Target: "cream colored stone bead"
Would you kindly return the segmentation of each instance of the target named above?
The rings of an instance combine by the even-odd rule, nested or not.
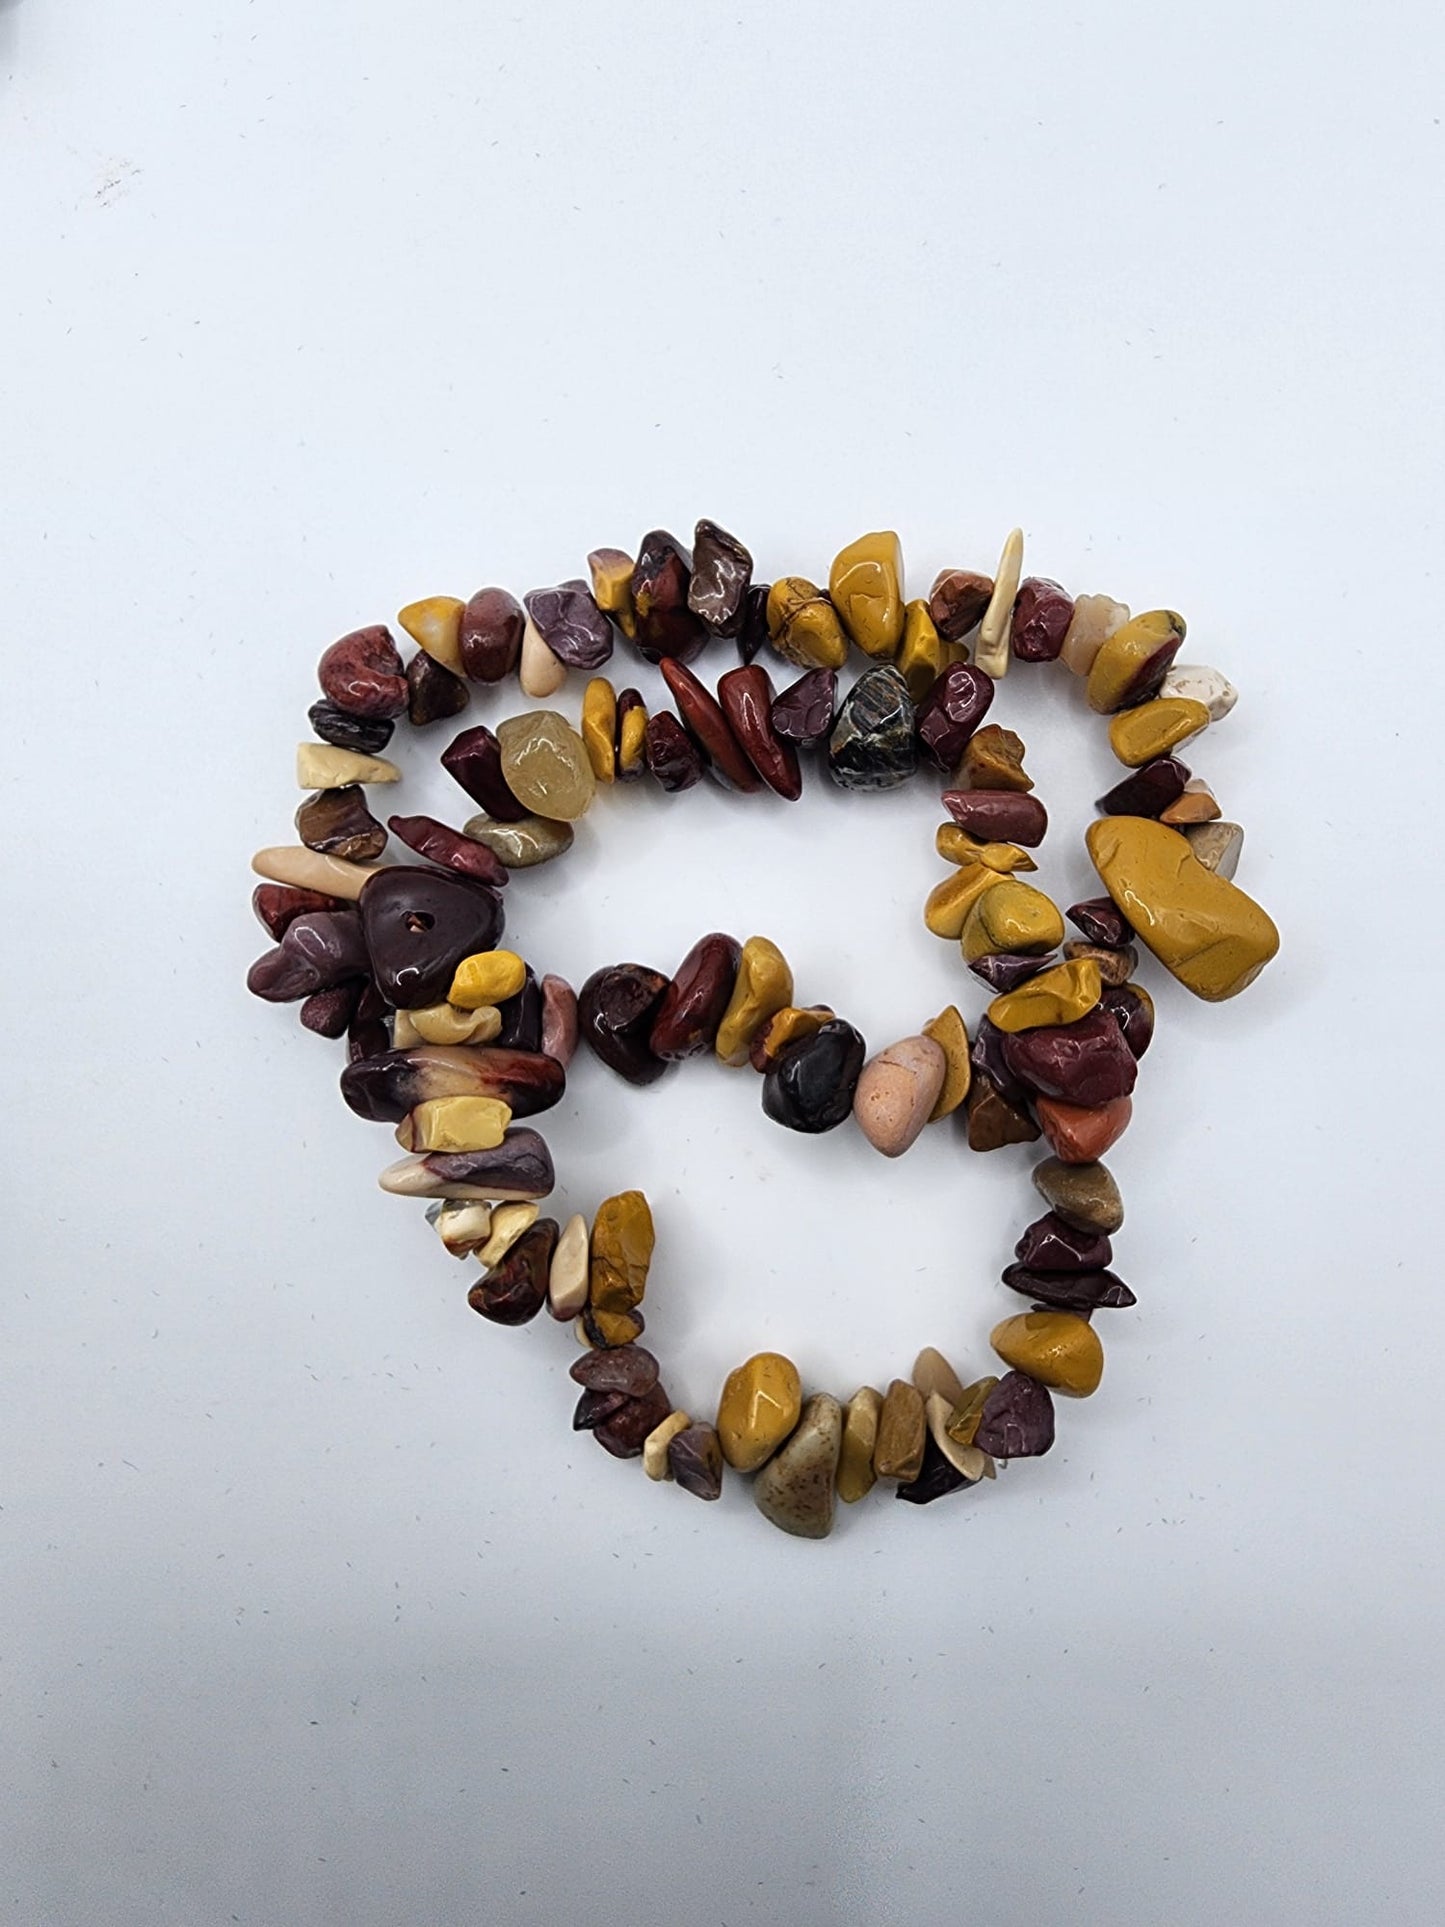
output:
[[[557,692],[566,680],[566,669],[542,636],[531,617],[527,615],[521,647],[519,665],[519,681],[522,692],[532,699],[546,698]]]
[[[945,1396],[935,1393],[926,1398],[925,1411],[929,1434],[944,1457],[964,1477],[972,1482],[996,1476],[992,1458],[976,1445],[961,1445],[951,1437],[947,1429],[953,1407]]]
[[[368,756],[330,744],[305,742],[298,744],[296,754],[296,781],[305,790],[327,790],[357,784],[384,784],[398,781],[401,774],[399,767],[385,758]]]
[[[398,1009],[393,1020],[393,1048],[401,1049],[423,1044],[450,1046],[477,1045],[489,1042],[499,1034],[502,1022],[500,1012],[490,1005],[473,1010],[464,1010],[446,1002],[409,1011]]]
[[[472,1254],[483,1246],[490,1234],[492,1211],[490,1203],[473,1201],[441,1201],[431,1205],[426,1212],[427,1220],[436,1231],[449,1254],[460,1259]]]
[[[539,1206],[532,1202],[514,1202],[496,1206],[493,1211],[490,1234],[487,1241],[477,1252],[478,1261],[486,1269],[498,1264],[536,1221],[539,1215]]]
[[[1073,674],[1086,678],[1104,641],[1130,620],[1130,606],[1103,595],[1085,595],[1076,599],[1074,609],[1061,651],[1060,659]]]
[[[1012,614],[1021,576],[1024,541],[1022,529],[1014,528],[1006,539],[995,575],[993,593],[980,623],[974,655],[975,666],[997,680],[1006,674],[1010,663]]]
[[[1238,691],[1220,671],[1206,665],[1176,663],[1170,667],[1157,693],[1160,698],[1184,698],[1202,703],[1208,711],[1212,721],[1218,722],[1230,713],[1238,699]]]
[[[912,1383],[926,1401],[936,1394],[947,1400],[950,1414],[963,1399],[964,1387],[953,1368],[937,1348],[926,1347],[917,1355],[912,1372]]]
[[[358,899],[364,884],[381,866],[358,864],[298,846],[270,846],[257,852],[251,860],[251,870],[263,878],[280,884],[315,890],[349,901]]]
[[[587,1220],[580,1214],[574,1214],[563,1228],[554,1251],[549,1272],[548,1306],[551,1316],[559,1320],[575,1318],[586,1305],[588,1296],[590,1240]]]
[[[655,1481],[670,1481],[673,1477],[669,1462],[669,1447],[673,1439],[689,1427],[692,1421],[686,1412],[677,1410],[670,1413],[644,1440],[642,1453],[643,1469],[648,1478]]]

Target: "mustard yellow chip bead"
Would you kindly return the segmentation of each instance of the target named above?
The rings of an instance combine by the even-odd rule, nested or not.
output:
[[[954,940],[959,938],[976,903],[983,894],[998,886],[1005,880],[1000,873],[983,864],[972,864],[956,869],[934,886],[924,904],[924,920],[926,928],[937,937]]]
[[[599,783],[613,783],[616,775],[616,749],[617,707],[615,690],[605,677],[594,677],[588,682],[583,698],[580,732],[594,776]]]
[[[645,706],[639,702],[622,713],[618,734],[616,775],[623,780],[639,774],[645,768],[648,713]]]
[[[591,1231],[589,1267],[589,1301],[594,1310],[617,1314],[629,1313],[642,1301],[655,1244],[655,1227],[648,1200],[640,1190],[632,1189],[608,1198],[598,1208]]]
[[[960,1400],[951,1413],[947,1423],[948,1434],[958,1445],[969,1446],[973,1444],[988,1398],[999,1382],[997,1375],[988,1375],[974,1382],[964,1389]]]
[[[398,623],[427,655],[457,675],[465,675],[460,649],[460,627],[465,605],[460,599],[448,596],[433,596],[408,605],[398,613]]]
[[[1160,680],[1187,633],[1184,619],[1175,611],[1159,610],[1141,613],[1108,636],[1099,649],[1086,680],[1086,696],[1090,709],[1105,715],[1125,707],[1151,691],[1152,671],[1157,669]]]
[[[591,552],[587,558],[593,598],[599,608],[614,621],[629,640],[636,637],[635,609],[632,596],[633,558],[624,552],[613,548],[601,548]]]
[[[729,1465],[742,1472],[754,1472],[783,1444],[798,1422],[802,1401],[800,1376],[792,1362],[780,1353],[766,1352],[754,1355],[727,1376],[719,1402],[715,1425],[724,1457]]]
[[[970,1042],[962,1013],[954,1006],[950,1006],[923,1027],[923,1034],[939,1044],[944,1053],[946,1066],[943,1085],[930,1116],[929,1122],[936,1121],[954,1112],[966,1100],[971,1084]]]
[[[402,1049],[418,1042],[448,1046],[488,1043],[498,1035],[502,1026],[501,1013],[493,1006],[485,1004],[466,1011],[448,1001],[407,1011],[398,1010],[394,1019],[393,1047]]]
[[[424,1101],[415,1107],[397,1128],[396,1138],[405,1150],[423,1152],[462,1152],[494,1149],[502,1143],[513,1113],[502,1099],[459,1096]]]
[[[1210,713],[1203,703],[1192,698],[1155,698],[1119,713],[1112,718],[1109,729],[1110,747],[1119,761],[1129,767],[1139,768],[1199,735],[1211,723]]]
[[[971,963],[988,954],[1044,954],[1063,941],[1064,929],[1062,916],[1050,899],[1041,892],[1010,877],[997,878],[995,888],[984,891],[972,907],[962,933],[964,961]]]
[[[773,1015],[793,1003],[793,974],[781,951],[767,938],[751,937],[743,944],[733,990],[715,1040],[715,1052],[721,1062],[736,1067],[747,1063],[751,1045],[758,1032]]]
[[[1027,1374],[1054,1391],[1073,1397],[1088,1397],[1098,1388],[1104,1369],[1103,1348],[1096,1332],[1085,1319],[1071,1312],[1045,1311],[1018,1314],[999,1323],[989,1337],[994,1349],[1009,1367]]]
[[[830,567],[829,596],[849,637],[864,653],[876,659],[891,660],[897,653],[904,634],[903,561],[900,540],[894,531],[878,531],[864,535],[841,550]]]
[[[896,664],[904,679],[910,698],[916,705],[922,701],[948,662],[949,646],[939,634],[926,599],[918,598],[905,604],[903,638]]]
[[[1080,958],[1056,965],[994,999],[987,1011],[988,1020],[1000,1031],[1015,1033],[1034,1028],[1070,1024],[1087,1015],[1099,1002],[1102,985],[1099,963],[1091,958]]]
[[[831,601],[816,585],[801,577],[782,577],[771,586],[766,605],[767,628],[773,648],[784,660],[805,668],[823,667],[836,669],[842,667],[847,657],[847,639]]]
[[[845,1503],[852,1504],[866,1496],[876,1482],[873,1461],[879,1419],[883,1403],[882,1395],[873,1387],[862,1387],[845,1405],[841,1453],[836,1478],[837,1496]]]
[[[526,982],[526,967],[522,958],[507,949],[472,954],[458,965],[448,992],[447,1002],[467,1010],[497,1004],[519,993]]]
[[[947,861],[959,866],[980,863],[1002,874],[1036,871],[1037,865],[1029,852],[1012,843],[983,841],[973,836],[958,824],[948,822],[939,826],[935,835],[935,847],[938,854]]]

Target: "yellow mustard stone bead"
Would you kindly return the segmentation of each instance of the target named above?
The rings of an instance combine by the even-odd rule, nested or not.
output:
[[[606,1199],[599,1207],[591,1229],[589,1302],[595,1311],[622,1313],[631,1312],[642,1300],[655,1244],[655,1228],[648,1201],[640,1190],[629,1190]]]
[[[944,1053],[946,1065],[943,1087],[930,1115],[930,1123],[948,1115],[963,1103],[970,1089],[972,1070],[969,1039],[964,1019],[956,1006],[949,1006],[923,1027],[923,1034],[939,1044]]]
[[[617,762],[617,776],[624,780],[640,773],[646,765],[646,733],[648,714],[645,705],[638,703],[626,710],[622,717],[618,733]]]
[[[612,685],[605,677],[594,677],[588,683],[584,694],[581,716],[581,735],[595,779],[602,784],[614,782],[616,774],[616,732],[617,710],[616,696]]]
[[[990,953],[1045,954],[1063,940],[1064,922],[1055,904],[1041,892],[1010,877],[998,878],[996,887],[985,891],[974,903],[962,933],[964,959],[969,964]]]
[[[814,1034],[836,1016],[833,1010],[825,1006],[801,1007],[789,1005],[774,1013],[758,1030],[749,1048],[749,1057],[755,1069],[767,1070],[787,1044]]]
[[[398,623],[427,655],[457,675],[465,674],[460,649],[460,627],[465,604],[457,598],[446,596],[433,596],[408,605],[398,613]]]
[[[1032,1028],[1070,1024],[1087,1015],[1099,1002],[1102,985],[1099,963],[1091,958],[1080,958],[1056,965],[997,998],[990,1004],[986,1015],[998,1030],[1017,1033]]]
[[[1245,989],[1279,950],[1279,932],[1268,914],[1242,890],[1198,861],[1186,836],[1149,818],[1108,816],[1093,823],[1085,834],[1089,855],[1115,904],[1132,924],[1140,940],[1181,983],[1205,1001],[1222,1001]]]
[[[852,1504],[866,1496],[876,1482],[873,1460],[879,1418],[883,1403],[882,1395],[873,1387],[861,1387],[844,1407],[842,1446],[836,1478],[837,1496],[845,1503]]]
[[[896,654],[904,634],[903,561],[900,540],[894,531],[878,531],[864,535],[841,550],[831,566],[828,593],[851,640],[871,658],[892,659]]]
[[[520,992],[526,982],[526,966],[522,958],[512,951],[502,949],[472,954],[457,966],[448,994],[447,1002],[466,1010],[473,1010],[488,1005],[496,1005]]]
[[[407,1151],[458,1152],[490,1150],[501,1144],[512,1117],[511,1109],[504,1101],[490,1098],[457,1096],[424,1101],[415,1107],[397,1129],[397,1140]]]
[[[1036,871],[1037,864],[1029,852],[1012,843],[983,841],[973,836],[957,824],[950,822],[939,825],[935,837],[935,848],[941,858],[957,865],[982,864],[1002,874]]]
[[[988,1375],[974,1382],[965,1388],[947,1423],[948,1434],[958,1445],[969,1446],[973,1444],[988,1398],[999,1382],[997,1375]]]
[[[1129,767],[1138,768],[1192,739],[1210,724],[1210,713],[1203,703],[1192,698],[1155,698],[1117,714],[1110,720],[1109,735],[1111,749],[1120,762]]]
[[[449,1046],[488,1043],[498,1035],[502,1026],[501,1014],[494,1006],[485,1004],[472,1009],[463,1009],[447,1001],[438,1004],[405,1011],[398,1010],[394,1020],[393,1048],[403,1048],[418,1042]]]
[[[635,612],[632,594],[633,558],[621,551],[613,548],[601,548],[590,553],[587,559],[593,597],[599,608],[614,620],[627,638],[633,639],[636,633]]]
[[[933,935],[954,940],[960,937],[976,903],[983,894],[1001,885],[1006,879],[998,872],[984,864],[971,864],[954,870],[931,890],[924,906],[924,924]]]
[[[803,577],[781,577],[770,589],[766,606],[767,627],[773,648],[785,660],[803,668],[841,668],[847,657],[847,640],[832,603],[817,586]]]
[[[599,1345],[606,1348],[615,1348],[635,1342],[642,1334],[643,1324],[640,1314],[630,1311],[619,1312],[590,1308],[573,1326],[580,1343],[590,1348]],[[594,1340],[593,1332],[588,1330],[589,1320],[596,1335]]]
[[[1177,649],[1187,630],[1183,617],[1171,610],[1158,610],[1142,613],[1115,631],[1103,642],[1087,675],[1086,696],[1090,708],[1097,713],[1109,714],[1122,707],[1150,661],[1160,653]]]
[[[736,1067],[747,1063],[750,1047],[759,1030],[774,1014],[793,1003],[793,977],[789,965],[776,945],[764,937],[751,937],[743,944],[733,990],[715,1040],[716,1056],[724,1063]]]
[[[1031,1376],[1052,1390],[1071,1397],[1089,1397],[1097,1388],[1104,1370],[1104,1354],[1098,1335],[1084,1318],[1071,1312],[1045,1311],[1018,1314],[1001,1322],[991,1333],[990,1343],[1008,1366]]]
[[[918,598],[905,604],[903,639],[896,664],[904,679],[910,698],[917,705],[926,695],[949,660],[949,646],[939,634],[926,599]]]
[[[780,1353],[758,1353],[730,1373],[724,1383],[716,1418],[716,1428],[723,1455],[729,1465],[742,1472],[755,1471],[781,1446],[799,1421],[802,1401],[800,1376],[792,1362]]]

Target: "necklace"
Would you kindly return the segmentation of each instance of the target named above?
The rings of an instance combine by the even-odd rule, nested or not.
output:
[[[1244,990],[1279,948],[1274,923],[1233,881],[1244,835],[1174,752],[1229,714],[1236,692],[1217,670],[1176,664],[1185,622],[1022,574],[1023,533],[1011,532],[993,575],[945,569],[926,598],[905,600],[899,538],[873,532],[839,552],[824,588],[798,575],[756,584],[750,552],[716,523],[701,521],[690,551],[664,531],[589,556],[589,575],[516,598],[498,588],[410,603],[397,620],[419,649],[406,666],[385,625],[354,630],[322,653],[311,740],[297,749],[299,843],[258,852],[253,906],[276,944],[250,970],[247,987],[269,1002],[299,1002],[302,1025],[348,1046],[341,1092],[359,1116],[393,1123],[405,1155],[381,1174],[384,1190],[422,1199],[447,1251],[481,1263],[467,1302],[490,1322],[518,1326],[546,1310],[577,1334],[575,1429],[700,1499],[720,1497],[726,1470],[747,1476],[762,1515],[791,1534],[817,1538],[879,1482],[919,1505],[996,1477],[996,1462],[1046,1454],[1055,1439],[1055,1398],[1091,1396],[1105,1369],[1094,1313],[1136,1303],[1111,1263],[1124,1204],[1102,1157],[1125,1130],[1155,1007],[1134,976],[1140,943],[1194,995],[1217,1002]],[[1030,1303],[990,1334],[1002,1369],[965,1384],[938,1350],[921,1352],[909,1376],[840,1400],[805,1390],[791,1359],[762,1351],[729,1373],[711,1421],[674,1408],[644,1336],[642,1305],[656,1233],[645,1195],[625,1190],[563,1225],[539,1213],[556,1180],[548,1145],[530,1120],[557,1102],[579,1041],[626,1081],[644,1086],[699,1053],[760,1074],[763,1111],[777,1126],[819,1136],[852,1120],[882,1156],[902,1156],[927,1127],[958,1118],[975,1152],[1046,1140],[1050,1153],[1031,1174],[1047,1209],[1024,1230],[1002,1282]],[[797,800],[806,768],[850,791],[890,790],[930,767],[948,779],[935,848],[950,868],[925,901],[924,922],[993,994],[972,1034],[956,1005],[870,1058],[860,1032],[826,1005],[800,1005],[786,958],[768,938],[705,934],[670,977],[634,962],[599,969],[577,990],[500,945],[510,873],[563,857],[598,790],[646,779],[679,793],[708,776],[738,793]],[[1065,912],[1025,879],[1049,825],[1015,733],[986,720],[1009,665],[1054,661],[1074,674],[1126,774],[1098,803],[1085,843],[1106,892]],[[430,816],[373,816],[366,790],[401,777],[386,751],[399,716],[420,727],[459,715],[476,686],[518,677],[525,698],[543,704],[576,671],[588,673],[578,729],[550,707],[461,730],[440,762],[481,811],[457,830]],[[621,640],[659,669],[676,708],[656,707],[600,674]],[[738,655],[712,692],[688,665],[719,641]],[[779,694],[760,657],[765,650],[800,673]],[[379,864],[390,834],[421,863]],[[851,648],[865,665],[839,701]]]

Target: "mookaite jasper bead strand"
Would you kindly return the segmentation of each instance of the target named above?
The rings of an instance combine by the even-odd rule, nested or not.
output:
[[[490,1323],[520,1325],[546,1312],[576,1335],[574,1429],[693,1497],[717,1500],[730,1467],[767,1520],[793,1536],[821,1537],[877,1484],[919,1506],[994,1478],[997,1460],[1040,1456],[1053,1446],[1056,1398],[1092,1396],[1105,1372],[1096,1314],[1133,1307],[1136,1294],[1113,1267],[1124,1203],[1102,1156],[1125,1132],[1156,1012],[1137,974],[1142,948],[1197,997],[1216,1002],[1244,990],[1279,948],[1274,923],[1234,882],[1244,834],[1177,754],[1228,717],[1238,693],[1217,669],[1178,661],[1185,621],[1024,573],[1024,534],[1013,529],[991,574],[949,566],[910,601],[898,536],[874,530],[843,546],[825,570],[756,581],[752,553],[721,524],[701,519],[689,547],[659,528],[628,551],[595,548],[580,575],[515,596],[498,586],[409,602],[396,620],[417,651],[406,663],[386,624],[355,628],[322,652],[309,740],[297,748],[297,843],[258,852],[253,906],[273,945],[251,968],[247,986],[265,1002],[296,1002],[303,1028],[346,1043],[341,1095],[357,1116],[391,1124],[403,1155],[380,1174],[383,1190],[421,1199],[446,1252],[477,1267],[467,1303]],[[536,1118],[560,1101],[579,1042],[628,1084],[647,1087],[693,1057],[756,1072],[764,1117],[803,1136],[847,1127],[891,1160],[952,1116],[952,1142],[982,1152],[1046,1140],[1032,1180],[1045,1206],[1021,1232],[999,1281],[1015,1306],[990,1334],[998,1368],[968,1379],[928,1346],[907,1375],[839,1397],[808,1387],[785,1355],[761,1351],[729,1373],[710,1421],[674,1404],[642,1334],[656,1228],[645,1195],[629,1189],[563,1221],[542,1214],[557,1178]],[[922,920],[990,994],[972,1027],[954,1004],[871,1056],[860,1032],[827,1003],[800,1003],[787,959],[771,939],[712,931],[694,941],[671,974],[630,960],[594,970],[578,990],[504,945],[504,898],[519,873],[565,856],[597,795],[649,777],[668,795],[714,780],[751,808],[799,800],[806,779],[847,792],[906,786],[921,767],[940,773],[945,820],[933,833],[945,872],[926,897]],[[1084,841],[1105,893],[1061,910],[1030,878],[1050,823],[1018,735],[993,717],[1010,666],[1057,661],[1079,682],[1121,769]],[[479,810],[457,829],[432,816],[375,812],[366,792],[402,779],[389,751],[399,719],[425,730],[516,676],[530,706],[461,728],[439,761]],[[602,674],[619,648],[656,667],[653,697]],[[549,701],[585,675],[577,725]],[[714,685],[700,661],[710,648],[730,658]]]

